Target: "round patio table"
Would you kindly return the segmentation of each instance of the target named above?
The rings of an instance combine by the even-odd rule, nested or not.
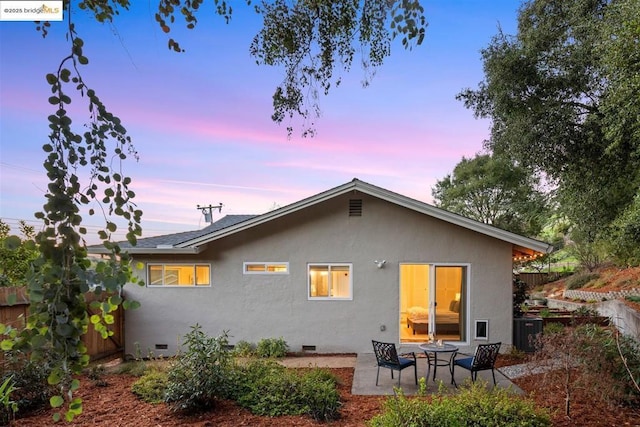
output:
[[[433,380],[435,381],[437,369],[438,366],[448,366],[450,373],[453,379],[453,361],[459,349],[458,347],[452,344],[445,343],[441,344],[435,343],[425,343],[418,346],[425,354],[427,358],[427,373],[426,378],[429,378],[431,366],[433,366],[434,373],[433,374]],[[452,353],[448,359],[438,359],[438,354]]]

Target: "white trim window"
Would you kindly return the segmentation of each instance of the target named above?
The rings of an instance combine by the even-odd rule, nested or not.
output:
[[[308,263],[308,300],[351,300],[353,295],[352,288],[352,264],[348,263]]]
[[[289,262],[243,262],[243,274],[289,274]]]
[[[149,263],[147,266],[147,286],[156,287],[206,287],[211,286],[211,266],[207,264],[179,263],[181,264],[163,263]]]

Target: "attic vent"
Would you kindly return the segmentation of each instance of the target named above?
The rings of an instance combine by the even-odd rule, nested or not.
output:
[[[362,216],[362,199],[350,199],[349,202],[349,216],[351,217],[358,216]]]

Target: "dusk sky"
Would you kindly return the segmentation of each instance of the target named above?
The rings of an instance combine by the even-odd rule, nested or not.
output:
[[[406,52],[398,40],[393,43],[392,52],[366,89],[361,86],[364,75],[357,61],[340,86],[320,99],[321,117],[315,121],[317,134],[312,138],[301,138],[297,132],[289,140],[285,124],[272,123],[272,93],[283,77],[282,70],[257,65],[249,53],[250,42],[261,26],[260,18],[238,1],[230,24],[202,9],[198,26],[192,31],[177,29],[171,33],[187,51],[181,55],[167,50],[167,37],[154,22],[155,2],[133,1],[132,11],[122,13],[112,24],[101,25],[79,15],[76,25],[90,63],[80,69],[86,82],[124,124],[141,158],[125,162],[125,173],[132,178],[138,207],[143,210],[143,237],[197,229],[207,225],[196,206],[223,203],[222,213],[214,213],[214,221],[226,214],[257,214],[294,202],[357,178],[430,204],[434,183],[450,173],[463,156],[470,157],[482,150],[483,141],[489,137],[490,122],[477,120],[454,96],[467,87],[475,88],[483,78],[480,51],[501,28],[506,34],[516,34],[517,0],[441,0],[423,2],[429,24],[423,45]],[[32,22],[0,22],[0,218],[14,227],[21,218],[40,229],[33,212],[41,210],[48,181],[41,163],[46,158],[41,146],[48,141],[47,116],[55,111],[46,101],[51,94],[44,75],[55,71],[69,48],[65,41],[65,22],[53,22],[49,36],[44,40]],[[88,243],[95,243],[93,229],[103,223],[100,216],[82,215],[89,230]],[[86,102],[74,95],[72,105],[81,112],[74,115],[77,122],[86,117]]]

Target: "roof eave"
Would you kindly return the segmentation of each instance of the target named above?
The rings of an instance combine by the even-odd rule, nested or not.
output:
[[[123,249],[122,251],[133,255],[138,254],[198,254],[202,252],[206,249],[206,245],[201,245],[197,246],[183,248],[179,247],[161,248],[136,248],[138,247]],[[89,248],[87,253],[94,254],[111,254],[111,251],[103,247],[95,248],[96,249]]]

